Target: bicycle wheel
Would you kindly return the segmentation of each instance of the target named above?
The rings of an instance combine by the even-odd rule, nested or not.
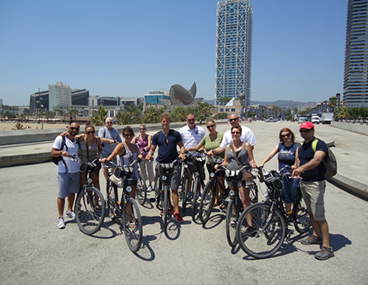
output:
[[[107,186],[107,191],[106,189],[107,197],[107,211],[110,218],[115,219],[118,217],[118,214],[116,209],[117,201],[115,187],[117,186],[114,186],[109,182]]]
[[[199,212],[199,217],[202,223],[205,224],[208,220],[210,217],[211,212],[214,204],[215,198],[216,188],[215,190],[216,184],[214,180],[210,180],[205,186],[203,196],[200,203]]]
[[[240,246],[247,254],[256,258],[266,258],[271,256],[280,248],[284,241],[286,234],[287,227],[285,218],[279,209],[275,208],[273,212],[271,209],[271,205],[262,203],[258,203],[252,205],[245,210],[240,217],[237,227],[237,238]],[[246,217],[247,215],[251,215],[252,225],[248,225]]]
[[[195,179],[193,191],[192,209],[192,218],[194,222],[196,221],[196,217],[198,213],[199,207],[199,201],[198,201],[200,194],[201,186],[200,179],[201,178],[197,177]]]
[[[125,236],[128,246],[132,252],[136,252],[140,249],[142,242],[143,231],[142,226],[142,220],[139,208],[137,202],[131,197],[126,199],[126,203],[124,206],[124,212],[123,216],[124,218],[124,222],[123,227]],[[130,205],[130,210],[129,208]]]
[[[249,188],[250,190],[249,195],[251,203],[254,204],[258,202],[258,188],[255,182],[253,182],[253,183]]]
[[[311,222],[309,212],[307,208],[304,200],[302,196],[300,194],[299,196],[294,204],[293,217],[294,226],[296,230],[300,233],[304,233],[308,231],[311,225]]]
[[[88,235],[91,235],[98,231],[102,225],[105,215],[105,201],[103,196],[101,192],[97,188],[93,187],[87,187],[82,189],[76,200],[75,209],[76,221],[79,228],[82,232]]]
[[[168,206],[169,208],[168,194],[169,190],[167,185],[166,184],[163,188],[163,201],[162,205],[163,221],[163,229],[165,233],[166,235],[167,233],[168,215]]]
[[[189,173],[185,172],[181,182],[182,188],[182,208],[184,212],[186,210],[187,198],[189,185],[188,174]]]
[[[234,199],[230,199],[230,200],[227,207],[226,218],[226,235],[228,244],[232,247],[236,246],[237,241],[236,236],[236,228],[239,216],[239,210],[235,203]]]
[[[137,182],[137,185],[136,190],[138,202],[142,205],[146,202],[147,194],[147,189],[144,177],[142,173],[139,173],[139,178]]]

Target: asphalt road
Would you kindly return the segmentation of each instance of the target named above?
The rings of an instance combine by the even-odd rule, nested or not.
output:
[[[278,284],[367,284],[368,276],[366,262],[368,255],[368,248],[365,243],[368,226],[368,211],[367,202],[344,191],[327,182],[326,197],[326,216],[329,223],[331,244],[335,252],[335,256],[327,261],[316,261],[314,255],[319,249],[318,245],[308,246],[299,243],[300,236],[290,227],[288,239],[278,253],[270,259],[256,260],[246,255],[239,247],[232,249],[227,245],[225,234],[225,214],[217,209],[213,212],[211,220],[204,226],[192,222],[189,209],[188,214],[184,216],[184,223],[178,226],[173,222],[169,240],[161,231],[161,220],[158,210],[151,205],[140,207],[143,218],[144,230],[143,248],[135,255],[128,248],[124,237],[113,222],[107,217],[103,228],[93,236],[84,235],[79,231],[75,221],[66,219],[67,223],[64,230],[57,229],[57,214],[56,199],[58,190],[56,168],[51,162],[45,163],[0,169],[0,224],[1,255],[0,268],[1,284],[91,284],[103,282],[105,284]],[[278,130],[284,126],[279,123],[257,129],[256,123],[252,123],[258,142],[256,149],[256,160],[258,164],[277,142]],[[265,167],[276,167],[276,158]],[[226,129],[227,125],[221,125],[217,130]]]

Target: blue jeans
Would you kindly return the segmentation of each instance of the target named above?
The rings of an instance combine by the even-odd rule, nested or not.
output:
[[[284,175],[282,183],[283,181],[282,197],[283,201],[287,203],[293,203],[295,202],[299,185],[299,180],[297,179],[289,179],[290,175]]]

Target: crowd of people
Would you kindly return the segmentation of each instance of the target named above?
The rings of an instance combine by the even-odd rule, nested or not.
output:
[[[236,170],[246,165],[252,168],[262,167],[278,153],[279,170],[288,171],[283,180],[282,196],[287,214],[291,214],[294,203],[299,186],[310,214],[313,231],[312,235],[302,240],[302,244],[322,244],[322,249],[314,256],[321,261],[335,256],[329,243],[329,234],[328,225],[324,213],[325,167],[323,162],[327,159],[328,150],[325,142],[318,140],[316,149],[312,148],[312,143],[315,139],[314,132],[314,125],[310,122],[301,123],[299,131],[304,141],[300,146],[294,142],[295,134],[288,128],[282,128],[279,133],[279,142],[258,166],[255,161],[253,153],[256,139],[250,128],[240,125],[240,120],[237,114],[232,114],[228,117],[231,128],[223,134],[216,132],[216,122],[212,119],[206,120],[207,136],[204,129],[196,124],[195,116],[191,113],[187,117],[187,125],[177,131],[170,128],[171,118],[170,114],[166,112],[160,116],[161,130],[152,136],[146,133],[147,127],[143,123],[139,128],[139,135],[135,137],[133,129],[128,126],[124,128],[122,134],[124,142],[120,138],[118,131],[112,127],[112,118],[108,117],[105,122],[106,126],[100,129],[97,137],[93,126],[87,124],[84,134],[78,135],[80,127],[77,122],[71,122],[64,136],[65,144],[61,135],[56,138],[52,147],[51,156],[63,158],[58,163],[58,174],[59,190],[57,202],[59,216],[58,221],[58,228],[65,228],[64,216],[65,198],[68,202],[66,214],[69,218],[74,218],[73,205],[75,197],[84,181],[84,176],[79,173],[79,163],[99,158],[102,162],[111,161],[121,166],[128,165],[137,158],[140,158],[140,170],[148,184],[148,190],[152,189],[155,175],[153,157],[158,146],[156,164],[176,162],[169,178],[173,205],[169,209],[178,222],[183,222],[179,207],[179,196],[178,192],[181,175],[180,163],[177,158],[186,159],[185,153],[189,152],[193,155],[201,155],[200,151],[207,151],[207,168],[209,172],[212,157],[218,157],[223,158],[223,162],[215,166],[217,170],[221,165],[230,170]],[[253,182],[252,177],[240,181],[237,186],[244,209],[250,206],[249,187]],[[135,163],[133,176],[129,179],[129,184],[132,188],[132,196],[135,197],[135,190],[138,178],[138,165]],[[215,199],[215,206],[225,209],[222,187],[219,187]],[[100,189],[99,172],[94,172],[92,176],[94,186]],[[192,180],[192,175],[196,169],[189,164],[189,190]],[[225,184],[224,172],[218,172],[219,183]],[[103,167],[104,178],[108,180],[108,169]],[[201,167],[200,172],[204,181],[205,175],[205,168]],[[235,185],[228,181],[228,185],[231,190]],[[251,217],[247,217],[248,223],[252,224]],[[296,176],[302,179],[289,179]],[[119,163],[116,156],[120,158]]]

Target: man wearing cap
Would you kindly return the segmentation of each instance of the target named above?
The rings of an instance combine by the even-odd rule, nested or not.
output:
[[[301,243],[305,245],[318,244],[322,244],[321,250],[315,254],[315,258],[319,260],[326,260],[335,254],[330,246],[329,239],[329,229],[328,224],[325,218],[324,195],[326,185],[325,176],[326,169],[323,160],[327,160],[328,148],[325,142],[319,139],[318,140],[315,149],[312,144],[315,139],[315,133],[314,124],[310,122],[305,122],[300,125],[299,132],[304,141],[297,151],[296,156],[296,164],[297,168],[293,171],[292,176],[301,177],[300,184],[300,188],[310,214],[313,231],[313,235],[303,239]]]

